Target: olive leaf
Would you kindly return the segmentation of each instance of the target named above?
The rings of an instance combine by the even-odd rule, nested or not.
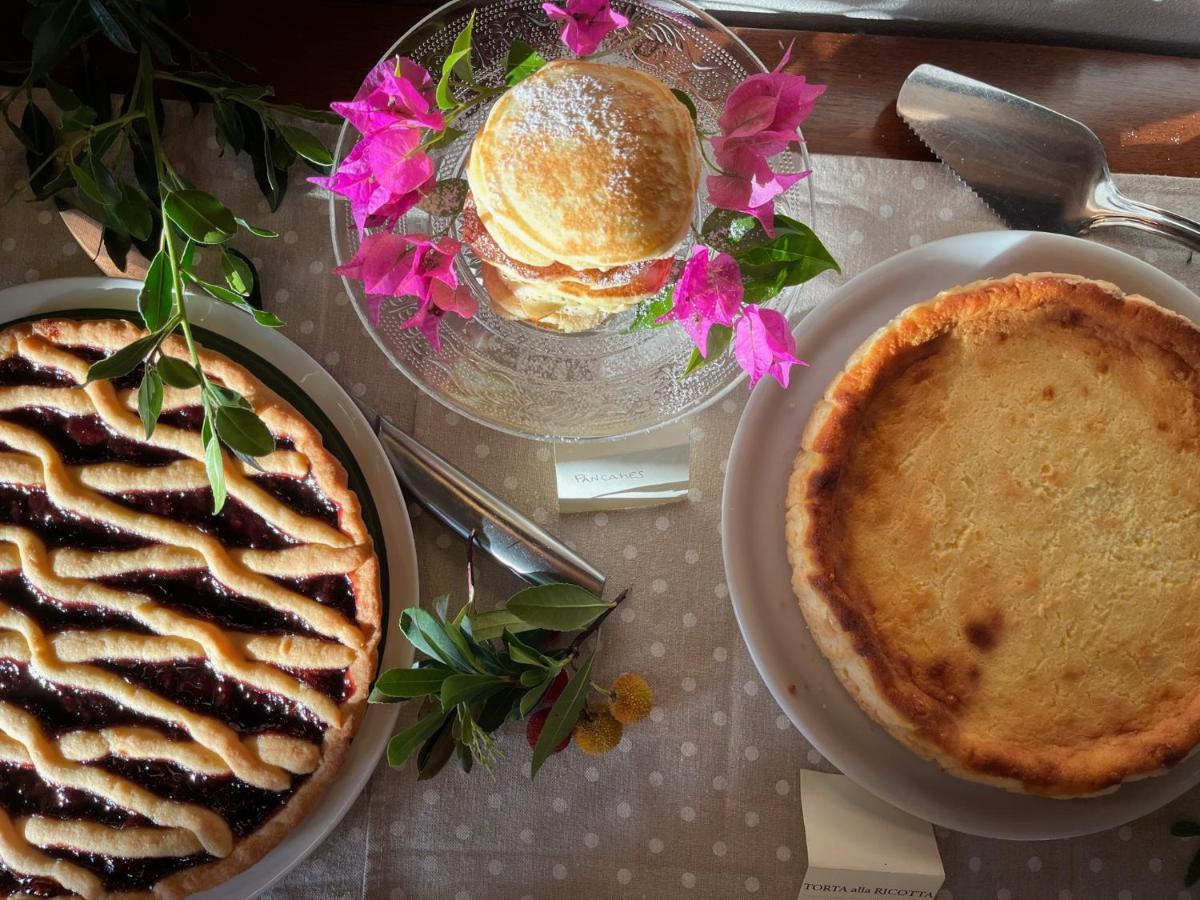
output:
[[[216,410],[215,425],[217,436],[232,449],[253,457],[267,456],[275,450],[275,441],[269,429],[253,411],[243,408],[223,405]]]
[[[212,419],[210,412],[206,404],[206,414],[202,426],[201,435],[205,453],[205,462],[206,472],[211,488],[213,496],[213,511],[214,515],[220,512],[224,505],[227,493],[225,484],[223,456],[219,440],[211,423]]]
[[[235,222],[247,231],[256,236],[266,238],[273,238],[278,237],[278,233],[274,231],[249,224],[246,220],[240,217],[235,217]]]
[[[519,703],[519,714],[523,717],[528,716],[538,705],[552,683],[554,679],[547,678],[538,684],[526,690],[521,696]]]
[[[186,236],[200,244],[219,244],[231,238],[236,231],[236,222],[232,213],[212,195],[196,189],[185,189],[168,193],[163,202],[163,211],[180,229]]]
[[[508,609],[498,609],[470,616],[468,620],[472,636],[478,641],[485,641],[500,637],[505,630],[515,634],[532,630],[536,627],[527,623]]]
[[[501,635],[510,657],[515,661],[526,665],[548,668],[554,665],[553,661],[537,650],[523,642],[511,632],[506,629]]]
[[[513,596],[506,604],[506,609],[524,622],[534,627],[562,631],[569,631],[584,628],[614,605],[575,585],[564,583],[553,583],[526,588]]]
[[[142,286],[137,297],[138,310],[148,330],[157,331],[165,323],[171,312],[174,301],[174,293],[173,286],[170,282],[170,264],[165,251],[160,251],[151,261]]]
[[[157,364],[157,370],[165,384],[178,389],[188,389],[200,385],[200,375],[194,367],[189,363],[177,358],[163,355],[159,358]]]
[[[150,334],[134,341],[110,355],[92,364],[89,368],[86,383],[102,380],[118,378],[133,371],[157,345],[159,338],[157,334]]]
[[[333,156],[316,135],[297,127],[286,125],[280,125],[279,130],[287,144],[301,157],[318,166],[325,167],[331,166],[333,162]]]
[[[274,328],[281,327],[284,323],[273,313],[259,309],[250,304],[245,297],[226,287],[206,281],[188,273],[188,281],[198,286],[206,293],[220,301],[234,306],[252,315],[256,322],[261,326]]]
[[[26,105],[18,128],[9,121],[9,127],[26,147],[26,163],[30,173],[30,186],[37,197],[42,197],[55,180],[58,173],[54,170],[53,161],[59,142],[53,125],[37,104],[31,99]]]
[[[221,268],[227,283],[232,290],[239,295],[246,296],[252,291],[255,281],[248,263],[243,259],[230,253],[223,249],[221,256]]]
[[[448,716],[437,731],[422,745],[417,756],[417,777],[419,781],[434,778],[453,756],[456,745],[454,730],[455,716]]]
[[[421,745],[441,727],[448,714],[439,710],[425,715],[409,728],[393,736],[387,745],[387,757],[389,766],[396,767],[403,765]]]
[[[401,613],[400,629],[414,646],[432,658],[437,659],[459,671],[476,671],[476,667],[463,653],[446,632],[446,627],[427,611],[417,608],[410,608]]]
[[[441,686],[440,697],[443,709],[448,710],[459,704],[475,698],[486,691],[492,690],[504,684],[502,680],[493,675],[481,674],[454,674],[444,679]]]
[[[375,682],[375,690],[388,697],[397,698],[415,698],[440,693],[443,681],[452,674],[452,670],[443,666],[432,667],[401,669],[391,669],[383,672]]]
[[[236,108],[229,102],[218,98],[213,101],[213,113],[215,133],[221,151],[227,146],[233,149],[235,153],[243,151],[246,147],[246,132]]]
[[[89,9],[94,19],[102,32],[114,46],[127,53],[135,54],[136,51],[125,28],[117,21],[100,0],[89,0]]]
[[[152,436],[162,409],[164,392],[162,379],[154,366],[148,365],[145,369],[138,391],[137,398],[139,416],[143,425],[147,439]]]
[[[563,690],[552,706],[534,748],[531,764],[531,777],[535,777],[542,765],[560,743],[571,734],[586,703],[594,651],[568,681]]]
[[[146,240],[151,236],[154,226],[154,215],[144,195],[125,182],[120,182],[118,186],[119,199],[115,203],[113,211],[130,235],[139,240]]]

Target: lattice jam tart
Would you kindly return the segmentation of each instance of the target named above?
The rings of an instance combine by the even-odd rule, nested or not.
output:
[[[139,374],[84,386],[89,365],[142,333],[129,322],[45,320],[0,331],[0,896],[180,896],[219,884],[259,859],[293,827],[335,775],[360,720],[374,669],[380,614],[378,560],[342,467],[325,449],[315,428],[244,369],[216,353],[201,354],[207,375],[247,396],[277,439],[260,473],[225,455],[229,500],[215,518],[202,460],[198,390],[166,390],[162,419],[148,441],[135,410]],[[183,344],[167,342],[165,352],[184,357]]]

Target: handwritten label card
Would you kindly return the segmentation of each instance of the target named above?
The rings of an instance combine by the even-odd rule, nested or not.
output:
[[[934,900],[946,877],[931,825],[883,802],[844,776],[810,771],[801,771],[801,800],[808,854],[808,866],[799,896],[800,900],[866,897]]]
[[[578,444],[559,444],[554,447],[560,512],[564,513],[632,508],[675,502],[687,496],[690,473],[690,451],[689,428],[682,424],[658,430],[649,434],[621,440]]]

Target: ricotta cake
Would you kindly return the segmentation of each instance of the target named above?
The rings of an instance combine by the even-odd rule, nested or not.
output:
[[[860,706],[902,743],[957,775],[1024,792],[1064,797],[1102,793],[1126,780],[1156,774],[1193,751],[1200,735],[1200,331],[1183,317],[1106,283],[1060,274],[1031,274],[965,285],[907,310],[875,334],[850,358],[811,415],[788,488],[786,534],[794,588],[814,638]]]

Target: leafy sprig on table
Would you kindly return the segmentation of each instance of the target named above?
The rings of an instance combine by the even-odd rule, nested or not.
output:
[[[387,670],[380,675],[370,696],[372,703],[423,700],[415,723],[390,739],[387,752],[389,766],[402,766],[415,752],[419,779],[431,778],[456,754],[464,771],[470,772],[476,762],[489,771],[500,753],[492,736],[503,723],[533,715],[554,684],[567,674],[532,747],[531,775],[535,776],[543,764],[570,736],[583,715],[592,689],[591,670],[595,651],[584,649],[605,619],[627,597],[628,591],[609,603],[570,583],[529,587],[513,595],[503,608],[477,613],[472,596],[454,616],[448,614],[449,596],[435,600],[433,613],[415,607],[402,613],[399,628],[424,657],[414,668]],[[567,634],[571,640],[557,647]]]
[[[28,187],[36,198],[79,209],[102,225],[103,248],[120,269],[134,246],[151,260],[137,306],[148,334],[92,366],[88,381],[116,378],[143,367],[137,407],[148,437],[152,434],[163,405],[164,387],[199,388],[204,414],[201,434],[215,511],[220,511],[226,496],[222,444],[249,466],[274,449],[273,436],[244,397],[204,374],[190,324],[185,293],[190,287],[246,312],[261,326],[279,327],[282,321],[259,307],[260,283],[252,260],[229,244],[241,232],[268,239],[276,233],[250,224],[182,176],[163,149],[164,113],[160,89],[169,86],[183,95],[197,112],[201,102],[212,102],[218,147],[250,155],[256,181],[274,211],[287,190],[288,172],[301,158],[322,172],[332,163],[332,156],[315,134],[293,123],[296,119],[335,122],[333,115],[270,102],[271,87],[237,82],[222,69],[226,57],[194,46],[178,29],[189,10],[183,0],[32,0],[22,28],[31,46],[23,82],[0,96],[0,110],[10,130],[24,146],[30,175],[10,190],[8,201]],[[137,60],[134,79],[114,111],[107,72],[96,62],[92,40],[105,41]],[[196,251],[198,246],[218,247],[219,274],[203,272]],[[178,331],[188,350],[187,361],[163,355],[163,342]],[[44,86],[58,114],[57,126],[35,98],[32,89]],[[14,103],[23,98],[26,104],[18,123],[9,114]]]

